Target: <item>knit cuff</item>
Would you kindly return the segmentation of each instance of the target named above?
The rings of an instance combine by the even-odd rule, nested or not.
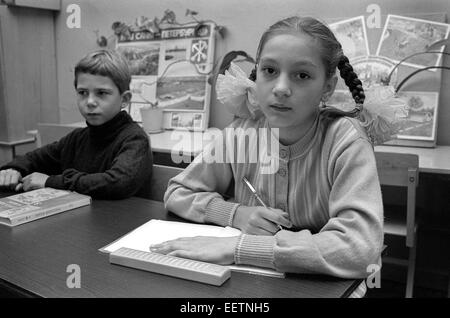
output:
[[[49,187],[57,189],[64,189],[63,176],[61,175],[54,175],[48,177],[45,183],[45,187]]]
[[[276,240],[274,236],[250,235],[246,234],[242,234],[236,246],[235,253],[235,264],[241,264],[252,265],[262,267],[271,268],[275,269],[274,262],[274,247],[276,243]]]
[[[235,212],[239,204],[237,203],[228,202],[220,198],[213,198],[206,207],[206,222],[217,224],[223,226],[232,226],[232,223]]]

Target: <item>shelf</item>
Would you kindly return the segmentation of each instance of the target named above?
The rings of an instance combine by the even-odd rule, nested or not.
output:
[[[44,9],[59,11],[61,10],[61,1],[59,0],[0,0],[0,4],[5,4],[9,6],[31,7],[33,8]]]

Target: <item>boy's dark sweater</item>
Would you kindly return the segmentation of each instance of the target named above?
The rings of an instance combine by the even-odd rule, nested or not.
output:
[[[58,141],[42,147],[17,158],[0,169],[12,168],[20,172],[23,177],[34,172],[39,172],[50,175],[44,186],[60,189],[65,189],[89,195],[95,198],[114,199],[119,199],[131,196],[135,194],[150,181],[152,166],[152,155],[147,134],[131,118],[126,112],[122,111],[111,120],[99,126],[90,126],[76,129]]]

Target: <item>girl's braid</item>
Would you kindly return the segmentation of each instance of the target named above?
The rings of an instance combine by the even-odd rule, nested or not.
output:
[[[344,111],[332,106],[324,106],[321,110],[322,115],[331,119],[342,116],[359,117],[362,110],[365,97],[364,91],[362,86],[362,82],[359,80],[357,75],[350,64],[348,58],[344,55],[342,55],[338,63],[337,67],[340,71],[340,75],[344,80],[350,91],[356,104],[356,106],[353,110],[349,111]]]
[[[256,81],[256,77],[257,67],[256,64],[254,68],[253,68],[249,77],[250,80],[255,81]]]
[[[362,104],[364,103],[365,97],[364,91],[362,86],[362,82],[359,80],[357,75],[354,71],[352,66],[350,64],[348,58],[343,54],[337,66],[340,72],[340,76],[344,79],[345,83],[348,87],[357,105],[356,107],[360,110],[362,109]]]

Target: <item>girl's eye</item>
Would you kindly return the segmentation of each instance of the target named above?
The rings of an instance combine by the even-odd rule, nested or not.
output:
[[[269,75],[273,75],[277,73],[276,72],[275,68],[271,67],[263,67],[262,70],[263,74]]]
[[[80,96],[84,96],[82,97],[87,96],[87,91],[77,91],[77,94]]]
[[[99,91],[97,94],[100,96],[106,96],[108,93],[109,92],[103,91]]]
[[[298,72],[300,73],[296,73],[295,76],[296,79],[300,79],[303,80],[308,79],[311,77],[308,74],[303,72]]]

